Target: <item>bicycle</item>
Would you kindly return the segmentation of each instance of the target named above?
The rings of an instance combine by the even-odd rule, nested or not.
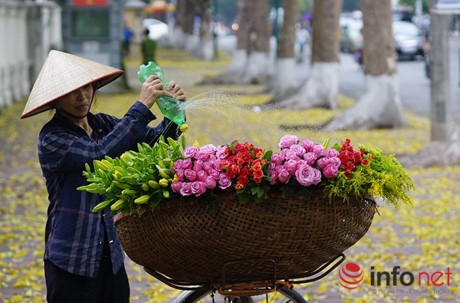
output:
[[[272,279],[268,280],[258,280],[238,282],[226,282],[227,266],[231,266],[237,264],[247,264],[253,262],[266,262],[275,265],[274,261],[269,259],[259,260],[246,260],[229,262],[223,267],[221,281],[210,285],[193,286],[187,285],[179,285],[154,271],[144,268],[145,271],[169,286],[174,288],[183,290],[174,303],[249,303],[276,302],[285,303],[289,302],[294,303],[308,303],[299,292],[293,289],[294,284],[310,283],[318,280],[326,276],[330,273],[345,260],[346,256],[342,253],[325,263],[315,270],[305,273],[304,277],[293,281],[285,280],[277,280],[276,275],[276,266],[273,267],[274,270]]]

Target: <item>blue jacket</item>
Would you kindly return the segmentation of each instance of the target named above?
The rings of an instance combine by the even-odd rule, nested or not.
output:
[[[71,273],[91,277],[95,277],[98,272],[102,256],[104,241],[109,242],[113,273],[116,274],[123,264],[123,251],[117,236],[109,209],[100,213],[93,213],[91,209],[105,198],[99,195],[77,190],[78,186],[88,184],[82,173],[85,168],[85,163],[92,165],[93,160],[103,159],[105,155],[112,157],[117,157],[127,150],[136,150],[138,142],[146,142],[152,144],[157,141],[160,135],[176,139],[179,135],[178,127],[166,118],[156,128],[148,127],[148,123],[156,118],[147,107],[140,102],[136,102],[122,119],[105,114],[88,114],[88,121],[93,130],[91,139],[84,130],[70,122],[64,117],[58,113],[43,127],[39,135],[38,146],[38,156],[42,171],[45,178],[49,201],[48,212],[45,234],[45,246],[44,259],[50,261],[60,268]]]

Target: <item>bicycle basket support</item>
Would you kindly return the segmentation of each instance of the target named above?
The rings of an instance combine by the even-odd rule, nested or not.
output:
[[[350,197],[348,201],[324,199],[320,191],[313,191],[309,196],[291,195],[286,197],[278,193],[271,193],[268,200],[240,205],[235,195],[223,194],[216,203],[216,209],[211,212],[206,209],[205,203],[194,201],[168,201],[154,209],[141,214],[119,215],[115,216],[115,224],[119,238],[128,257],[136,263],[145,267],[146,271],[171,286],[206,285],[220,281],[222,269],[229,262],[241,260],[258,260],[269,259],[275,262],[277,279],[293,279],[305,277],[325,263],[335,258],[363,237],[371,225],[376,208],[375,201]],[[273,279],[273,268],[265,265],[243,266],[232,269],[231,273],[225,273],[227,281],[241,282]]]

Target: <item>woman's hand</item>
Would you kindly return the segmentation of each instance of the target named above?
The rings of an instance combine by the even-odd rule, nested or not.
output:
[[[154,75],[148,77],[146,81],[142,84],[141,89],[139,100],[150,109],[160,96],[168,96],[177,99],[181,101],[185,101],[186,97],[185,93],[179,85],[172,80],[169,84],[166,90],[159,77]]]
[[[172,97],[176,99],[181,101],[185,101],[186,100],[186,96],[184,91],[176,82],[172,81],[170,81],[166,90],[170,92],[172,95]]]
[[[160,96],[168,96],[172,97],[171,93],[165,90],[164,86],[161,81],[159,77],[155,75],[150,75],[142,85],[140,94],[139,101],[146,105],[150,109]]]

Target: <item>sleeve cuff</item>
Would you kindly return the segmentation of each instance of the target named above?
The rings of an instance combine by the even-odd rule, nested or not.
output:
[[[146,124],[156,119],[156,117],[146,105],[139,101],[138,101],[133,104],[133,106],[129,109],[128,114],[132,114],[137,117],[144,119],[147,123]]]

